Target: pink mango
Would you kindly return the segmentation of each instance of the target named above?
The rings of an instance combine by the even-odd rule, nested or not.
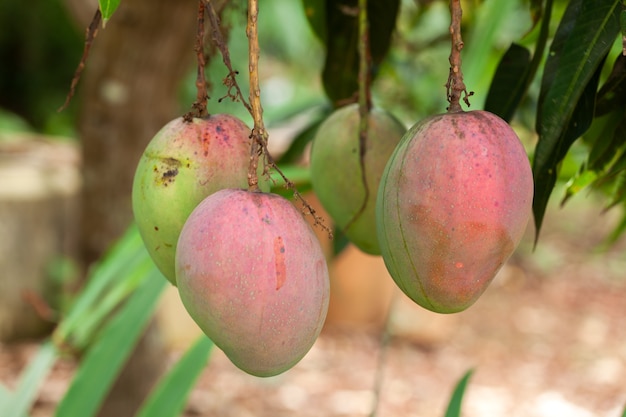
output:
[[[227,189],[215,193],[205,199],[190,215],[181,232],[176,257],[176,268],[178,287],[181,299],[189,314],[206,334],[242,370],[256,376],[273,376],[290,369],[309,351],[321,331],[327,313],[329,298],[329,282],[327,265],[319,241],[296,207],[279,195],[233,189]]]
[[[414,125],[403,138],[386,167],[377,198],[377,230],[384,260],[391,275],[403,292],[420,305],[435,312],[450,313],[461,311],[472,305],[484,291],[519,243],[530,217],[533,194],[533,178],[528,158],[519,139],[507,123],[495,115],[484,111],[469,111],[432,116]]]

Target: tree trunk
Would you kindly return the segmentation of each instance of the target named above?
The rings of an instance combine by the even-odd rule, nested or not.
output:
[[[173,0],[125,0],[95,40],[86,67],[85,74],[78,87],[82,98],[82,112],[79,123],[79,132],[83,143],[84,185],[82,199],[81,240],[82,259],[86,266],[97,260],[110,245],[130,224],[132,217],[130,194],[135,167],[146,144],[165,123],[182,113],[178,103],[180,81],[193,64],[196,14],[196,2]],[[100,416],[129,417],[133,415],[163,370],[166,352],[153,322],[141,340],[100,411]]]

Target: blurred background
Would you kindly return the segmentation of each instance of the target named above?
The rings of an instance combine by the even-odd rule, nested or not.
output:
[[[465,416],[620,416],[626,401],[626,264],[624,239],[606,244],[623,215],[616,209],[605,212],[602,198],[592,193],[581,193],[560,208],[564,184],[559,184],[550,204],[537,247],[532,223],[522,243],[481,299],[466,312],[442,316],[417,307],[396,289],[380,258],[363,254],[350,245],[340,251],[320,232],[331,263],[331,304],[324,332],[309,354],[291,371],[273,378],[257,379],[239,371],[216,350],[185,408],[185,416],[369,416],[378,400],[378,416],[442,416],[454,383],[470,368],[475,369],[464,403]],[[59,113],[84,47],[84,33],[97,7],[96,2],[75,0],[0,1],[0,382],[12,388],[42,338],[49,334],[80,288],[86,273],[131,223],[130,190],[135,166],[144,147],[162,125],[188,111],[195,98],[195,2],[170,0],[126,0],[93,43],[83,76],[69,107]],[[260,17],[262,96],[266,123],[270,130],[270,150],[278,158],[291,149],[284,165],[306,175],[307,146],[295,153],[290,146],[331,110],[320,81],[325,49],[308,25],[303,3],[291,0],[263,0]],[[394,113],[407,127],[426,116],[445,111],[449,46],[447,1],[403,0],[391,49],[373,85],[373,103]],[[536,37],[527,0],[464,0],[464,82],[473,91],[472,108],[482,108],[497,62],[513,40],[532,47]],[[141,380],[151,382],[200,335],[172,287],[164,293],[156,316],[140,346],[144,363],[136,361],[100,415],[120,416],[132,409],[132,395],[141,395]],[[208,51],[209,113],[233,113],[251,125],[251,118],[242,105],[224,98],[226,69],[217,51]],[[75,371],[75,361],[71,357],[58,363],[40,391],[32,416],[51,416]],[[245,2],[233,1],[223,15],[233,66],[246,74]],[[534,122],[539,76],[511,122],[530,154],[535,143]],[[563,178],[569,178],[585,156],[575,145],[562,165]],[[555,16],[562,15],[566,1],[555,1]],[[237,80],[246,89],[245,76]],[[306,194],[315,206],[315,195]]]

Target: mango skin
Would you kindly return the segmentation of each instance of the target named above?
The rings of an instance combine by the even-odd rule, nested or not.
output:
[[[194,118],[191,123],[185,122],[182,117],[172,120],[159,131],[147,146],[137,166],[132,189],[132,204],[134,217],[147,250],[159,269],[172,284],[176,286],[175,267],[175,252],[179,235],[185,221],[194,208],[207,196],[218,190],[226,188],[246,188],[250,153],[250,129],[236,117],[225,114],[216,114],[204,119]]]
[[[232,189],[219,191],[206,198],[190,215],[181,232],[176,258],[176,267],[180,297],[189,314],[209,338],[220,347],[235,365],[249,374],[262,377],[277,375],[291,368],[308,352],[319,335],[326,317],[329,299],[329,280],[326,260],[316,236],[299,211],[288,201],[279,195]]]
[[[389,113],[381,109],[374,108],[370,111],[368,119],[368,134],[364,154],[365,180],[364,184],[359,152],[359,108],[357,104],[352,104],[336,110],[320,125],[313,140],[310,163],[312,186],[322,205],[349,240],[365,253],[380,255],[380,249],[376,232],[375,208],[378,188],[386,163],[405,132],[405,127]]]
[[[377,230],[386,267],[397,284],[406,295],[425,308],[440,313],[452,313],[462,311],[472,305],[484,291],[519,243],[530,217],[533,194],[533,182],[531,169],[526,153],[517,136],[507,123],[495,115],[484,111],[473,111],[436,115],[419,122],[408,131],[388,163],[381,184],[377,200]]]

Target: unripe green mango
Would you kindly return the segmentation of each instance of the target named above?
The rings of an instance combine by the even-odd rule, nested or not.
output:
[[[189,314],[204,332],[229,358],[236,366],[250,374],[263,377],[276,375],[293,367],[310,349],[320,333],[327,313],[329,298],[329,282],[327,264],[319,242],[300,212],[287,200],[277,195],[233,189],[217,191],[201,202],[188,218],[180,235],[176,257],[176,268],[179,294]]]
[[[375,108],[371,110],[368,116],[368,132],[363,153],[363,165],[361,165],[361,157],[359,131],[359,108],[357,104],[352,104],[336,110],[320,125],[313,140],[310,162],[312,186],[322,205],[332,218],[338,228],[363,252],[376,255],[380,254],[380,248],[376,234],[375,217],[376,198],[380,179],[389,158],[406,130],[400,122],[386,111]]]
[[[250,129],[238,118],[225,114],[217,114],[204,118],[195,118],[189,123],[178,117],[165,125],[148,144],[137,166],[132,189],[132,204],[135,220],[148,252],[160,270],[171,283],[176,285],[175,268],[175,252],[179,235],[185,221],[194,208],[207,196],[218,190],[226,188],[246,188],[250,153]],[[266,181],[262,187],[267,188]]]
[[[377,228],[385,265],[402,291],[420,305],[435,312],[450,313],[461,311],[473,304],[484,291],[519,243],[530,217],[533,194],[533,178],[527,155],[517,136],[507,123],[495,115],[484,111],[473,111],[436,115],[419,122],[408,131],[388,163],[381,184],[377,200]]]

